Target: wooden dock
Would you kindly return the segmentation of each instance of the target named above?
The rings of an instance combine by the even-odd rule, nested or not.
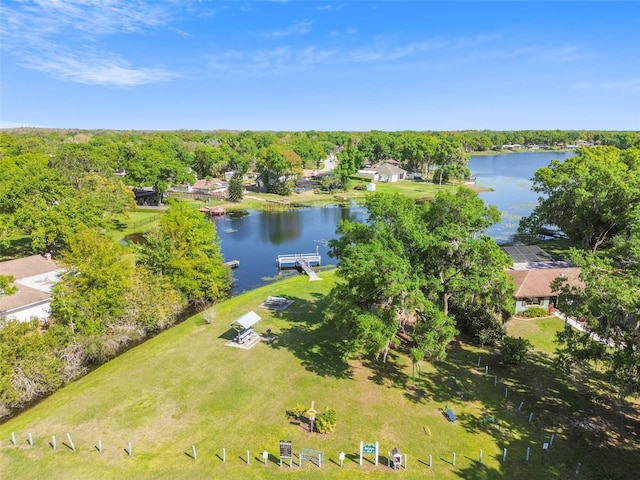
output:
[[[225,265],[229,266],[232,269],[236,269],[240,267],[240,263],[239,260],[233,260],[225,262]]]
[[[226,215],[226,209],[222,207],[204,207],[199,209],[199,211],[204,213],[208,216],[222,216]]]
[[[310,254],[300,254],[278,255],[276,262],[278,269],[289,268],[301,268],[309,277],[311,281],[321,280],[321,279],[314,270],[313,266],[321,266],[321,256],[317,253],[312,253]]]

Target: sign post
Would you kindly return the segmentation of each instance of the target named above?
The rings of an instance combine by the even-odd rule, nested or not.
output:
[[[307,413],[308,416],[310,421],[310,432],[314,432],[314,425],[315,417],[317,412],[314,407],[314,401],[311,401],[311,406]]]
[[[360,443],[360,465],[364,464],[363,463],[363,454],[374,454],[375,456],[374,464],[377,466],[378,465],[379,451],[379,442],[374,443],[364,443],[362,440]]]
[[[280,440],[280,468],[282,465],[282,460],[288,458],[290,468],[292,465],[292,441],[288,440]]]

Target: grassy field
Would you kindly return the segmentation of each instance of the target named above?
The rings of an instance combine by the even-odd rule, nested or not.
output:
[[[450,345],[448,360],[434,365],[423,363],[420,378],[413,379],[411,363],[402,352],[394,352],[386,365],[369,358],[346,362],[338,356],[334,344],[335,332],[321,324],[326,295],[335,281],[334,271],[326,271],[318,283],[299,276],[240,295],[216,307],[214,320],[209,325],[200,314],[132,349],[0,426],[0,470],[3,478],[143,478],[328,478],[383,477],[391,472],[386,466],[386,454],[395,446],[408,455],[408,469],[394,473],[401,478],[530,479],[631,479],[640,468],[638,405],[615,406],[606,397],[585,396],[581,383],[557,375],[551,366],[549,337],[563,324],[557,320],[520,320],[508,326],[510,333],[530,337],[536,348],[529,362],[512,368],[500,364],[498,354],[459,340]],[[229,322],[252,309],[264,318],[255,327],[260,332],[272,329],[273,343],[262,342],[248,351],[224,345],[232,337]],[[338,411],[338,428],[330,435],[316,434],[284,415],[296,404],[310,405],[313,400],[318,411],[328,407]],[[277,458],[279,439],[292,439],[294,454],[307,447],[326,452],[322,469],[307,462],[301,467],[278,467]],[[381,464],[374,467],[372,456],[365,457],[362,467],[357,463],[359,441],[381,443]],[[269,294],[294,299],[292,306],[279,313],[258,307]],[[450,423],[441,411],[447,403],[457,415],[457,423]],[[541,445],[553,435],[553,446],[544,452]],[[343,469],[339,467],[338,452],[347,453]],[[270,452],[268,465],[261,464],[263,450]],[[76,451],[70,448],[66,433],[71,435]],[[52,434],[57,438],[57,450],[51,448]],[[95,447],[100,439],[104,450],[100,453]],[[191,457],[193,444],[197,450],[197,460]],[[482,422],[493,414],[495,423]],[[527,446],[531,449],[528,463],[525,459]],[[226,451],[226,463],[221,460],[223,447]],[[482,466],[478,462],[480,449],[483,453]],[[12,431],[18,444],[10,443]],[[35,445],[27,443],[31,432]],[[131,442],[132,456],[125,452]],[[501,460],[507,447],[506,463]]]

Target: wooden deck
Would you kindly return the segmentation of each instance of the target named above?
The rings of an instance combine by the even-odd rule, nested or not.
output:
[[[199,211],[204,213],[209,216],[222,216],[226,215],[226,209],[222,207],[204,207],[199,209]]]

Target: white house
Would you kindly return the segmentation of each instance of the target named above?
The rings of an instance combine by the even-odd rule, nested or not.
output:
[[[397,166],[390,163],[384,163],[376,167],[376,171],[378,172],[380,182],[394,182],[405,179],[407,171]]]
[[[218,193],[225,193],[228,189],[228,182],[215,178],[213,179],[198,179],[193,185],[191,191],[199,193],[209,194]]]
[[[0,318],[14,318],[20,321],[28,321],[34,318],[45,321],[50,315],[51,288],[59,281],[63,269],[48,255],[35,255],[28,257],[4,262],[0,262],[0,275],[13,276],[15,280],[13,284],[18,290],[14,295],[6,296],[0,296]]]
[[[374,182],[395,182],[406,178],[407,171],[391,163],[386,162],[369,168],[362,169],[357,171],[356,176],[357,178],[368,179]]]

